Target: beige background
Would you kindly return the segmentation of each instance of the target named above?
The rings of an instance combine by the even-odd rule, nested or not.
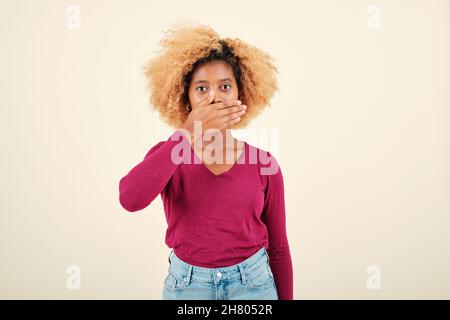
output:
[[[251,124],[252,129],[279,129],[280,143],[276,155],[282,167],[285,179],[288,232],[294,267],[295,299],[338,299],[450,298],[450,125],[449,10],[447,1],[404,0],[390,1],[163,1],[32,1],[2,0],[0,4],[0,69],[1,191],[0,298],[87,299],[115,298],[160,299],[170,249],[163,244],[166,226],[160,196],[146,209],[133,214],[125,211],[118,202],[118,180],[142,159],[149,148],[172,133],[149,108],[140,66],[157,46],[163,30],[179,19],[189,19],[210,25],[223,36],[237,37],[271,53],[278,62],[280,89],[272,101],[272,106]],[[367,267],[377,265],[381,271],[381,288],[373,291],[367,288]],[[80,30],[68,29],[66,7],[76,4],[81,10]],[[67,289],[67,268],[72,265],[80,266],[81,289]],[[264,148],[263,141],[248,141]]]

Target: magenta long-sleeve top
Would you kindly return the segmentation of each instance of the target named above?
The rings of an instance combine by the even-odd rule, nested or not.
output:
[[[280,167],[274,156],[268,152],[245,142],[244,149],[236,163],[227,171],[217,175],[209,170],[196,154],[181,130],[175,130],[167,140],[159,142],[150,149],[142,161],[131,169],[119,182],[119,201],[127,211],[134,212],[144,209],[160,194],[163,202],[166,220],[168,225],[165,238],[166,245],[174,250],[175,254],[184,261],[195,266],[217,268],[238,264],[265,246],[269,255],[269,263],[274,276],[278,294],[280,300],[293,300],[293,269],[286,229],[286,223],[283,174]]]

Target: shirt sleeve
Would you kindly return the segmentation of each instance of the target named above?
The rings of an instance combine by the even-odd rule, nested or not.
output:
[[[161,141],[152,147],[141,162],[132,168],[125,176],[120,179],[119,186],[119,201],[123,208],[130,212],[135,212],[145,208],[162,192],[175,171],[180,162],[174,161],[172,153],[173,147],[182,143],[187,144],[180,147],[190,147],[189,142],[181,130],[177,130],[165,141]],[[180,136],[182,141],[180,142]]]
[[[268,170],[263,176],[265,183],[265,198],[263,210],[261,218],[266,225],[268,231],[269,245],[268,252],[271,270],[272,270],[277,288],[279,300],[293,300],[293,269],[286,229],[286,223],[283,174],[274,156],[267,152],[268,156],[277,169]]]

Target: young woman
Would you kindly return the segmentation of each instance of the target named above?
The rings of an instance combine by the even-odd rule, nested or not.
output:
[[[262,111],[278,88],[275,75],[277,71],[268,54],[238,39],[222,38],[208,26],[188,24],[172,28],[161,42],[164,50],[149,60],[144,69],[149,85],[151,105],[157,110],[164,121],[175,129],[168,139],[153,145],[142,161],[121,178],[119,185],[119,201],[127,211],[134,212],[144,209],[160,194],[163,202],[167,224],[165,243],[171,250],[168,260],[169,267],[162,291],[163,299],[214,299],[221,300],[270,299],[293,300],[293,270],[286,228],[283,175],[277,161],[270,153],[248,143],[234,138],[230,129],[244,127]]]

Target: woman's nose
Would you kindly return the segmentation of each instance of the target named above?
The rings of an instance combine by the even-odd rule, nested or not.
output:
[[[218,93],[216,91],[214,94],[214,103],[216,103],[224,101],[223,97]]]

